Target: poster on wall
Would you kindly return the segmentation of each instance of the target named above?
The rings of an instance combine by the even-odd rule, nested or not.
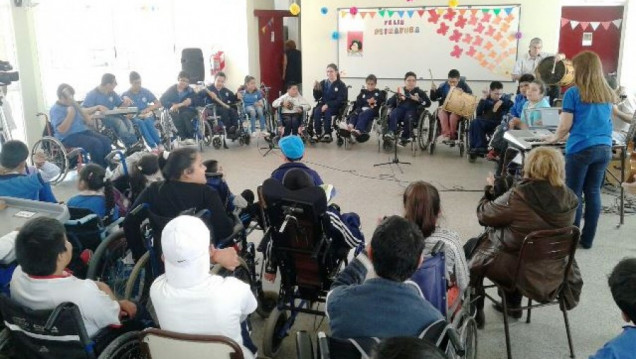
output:
[[[436,79],[445,79],[449,70],[454,68],[469,76],[468,80],[485,81],[497,80],[510,81],[516,59],[519,40],[520,6],[516,5],[488,6],[395,8],[358,8],[354,14],[347,8],[338,8],[338,54],[339,66],[345,77],[363,78],[372,73],[380,78],[401,79],[407,71],[413,71],[424,76],[430,69]]]

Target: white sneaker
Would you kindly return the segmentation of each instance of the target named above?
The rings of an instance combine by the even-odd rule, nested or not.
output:
[[[184,142],[185,145],[191,146],[196,144],[196,141],[193,139],[186,139]]]
[[[345,130],[349,130],[349,128],[347,124],[343,122],[340,122],[339,124],[339,128]]]

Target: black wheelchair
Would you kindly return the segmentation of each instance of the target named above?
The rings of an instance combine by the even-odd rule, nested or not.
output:
[[[238,120],[237,127],[228,131],[227,127],[223,122],[218,106],[220,105],[214,103],[205,105],[204,107],[200,109],[201,119],[205,124],[206,128],[210,129],[211,142],[212,146],[216,149],[224,148],[227,149],[227,139],[229,139],[233,142],[238,141],[239,145],[249,145],[251,138],[249,131],[246,126],[245,121],[250,121],[247,115],[244,111],[241,102],[233,104],[228,111],[236,111]]]
[[[59,305],[52,310],[31,310],[2,295],[0,299],[0,313],[6,326],[1,336],[7,339],[3,348],[10,357],[30,359],[56,359],[60,358],[87,359],[127,359],[140,358],[139,332],[135,331],[127,332],[111,341],[104,348],[96,347],[104,344],[98,339],[110,336],[106,332],[109,328],[103,329],[92,337],[88,337],[79,308],[75,304],[67,302]]]
[[[288,336],[298,314],[303,313],[321,316],[325,315],[324,311],[319,309],[320,304],[324,303],[334,277],[346,263],[346,254],[332,249],[332,240],[327,237],[329,221],[325,191],[317,187],[304,190],[303,195],[288,193],[279,181],[267,179],[258,191],[264,219],[265,234],[258,250],[264,249],[268,268],[280,271],[280,287],[276,303],[265,325],[262,349],[265,356],[274,357],[278,354],[284,338]]]
[[[459,154],[462,158],[466,153],[469,146],[469,138],[468,133],[470,125],[470,122],[474,116],[469,117],[461,117],[458,125],[457,134],[459,138],[441,142],[451,147],[457,146],[459,149]],[[430,130],[428,133],[428,150],[429,154],[433,155],[436,148],[436,141],[441,132],[441,127],[438,112],[442,110],[440,106],[436,111],[434,116],[430,116],[428,126]]]
[[[417,118],[409,122],[411,138],[410,136],[410,148],[413,156],[416,156],[418,150],[425,151],[429,145],[430,121],[431,115],[427,108],[420,106],[417,111]],[[383,106],[380,111],[380,115],[377,119],[374,124],[375,131],[377,135],[378,151],[393,152],[398,144],[398,138],[404,129],[405,123],[401,121],[398,124],[398,129],[395,134],[395,138],[390,138],[386,135],[388,132],[388,123],[390,114],[392,109],[387,106]]]

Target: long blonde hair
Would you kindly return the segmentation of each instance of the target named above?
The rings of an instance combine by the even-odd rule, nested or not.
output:
[[[575,83],[580,92],[581,101],[585,103],[613,103],[617,102],[617,97],[615,93],[608,84],[603,74],[602,65],[600,59],[596,53],[591,51],[584,51],[573,57],[573,63],[575,75]]]
[[[561,187],[565,185],[565,162],[564,157],[561,152],[554,148],[546,147],[538,147],[530,151],[530,152],[526,157],[523,169],[524,177],[532,179],[548,181],[552,186]]]

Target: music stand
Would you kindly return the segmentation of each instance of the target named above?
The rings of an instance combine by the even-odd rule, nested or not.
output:
[[[396,164],[401,173],[403,173],[403,172],[399,165],[402,164],[407,165],[411,165],[411,162],[406,162],[400,161],[398,157],[398,153],[397,149],[398,147],[397,143],[398,139],[396,138],[392,141],[394,141],[393,145],[394,149],[394,154],[393,159],[391,159],[387,162],[377,163],[372,166],[377,167],[387,165]]]

